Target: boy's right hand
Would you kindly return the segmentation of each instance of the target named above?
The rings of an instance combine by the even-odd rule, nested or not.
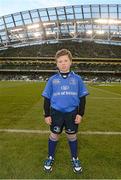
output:
[[[46,124],[51,125],[52,121],[51,116],[47,116],[49,117],[45,117],[45,120]]]

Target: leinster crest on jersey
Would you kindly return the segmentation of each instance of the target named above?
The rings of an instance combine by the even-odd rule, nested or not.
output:
[[[76,82],[75,78],[70,78],[69,80],[69,84],[75,85],[76,83]]]

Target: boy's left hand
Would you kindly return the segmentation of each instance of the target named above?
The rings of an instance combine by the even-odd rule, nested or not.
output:
[[[82,116],[78,114],[77,113],[75,120],[75,124],[79,124],[82,120]]]

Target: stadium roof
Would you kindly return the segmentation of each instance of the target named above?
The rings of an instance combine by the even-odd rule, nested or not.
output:
[[[38,44],[50,41],[51,42],[58,42],[64,40],[90,41],[100,42],[107,43],[121,43],[121,4],[101,4],[99,5],[83,5],[67,6],[48,8],[30,10],[16,13],[0,17],[0,49],[19,46],[34,44]]]

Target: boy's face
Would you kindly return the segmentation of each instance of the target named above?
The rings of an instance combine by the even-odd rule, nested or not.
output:
[[[64,73],[65,73],[69,71],[70,71],[70,67],[72,63],[73,62],[69,59],[68,55],[65,55],[61,56],[58,58],[56,64],[57,62],[57,66],[60,71]]]

